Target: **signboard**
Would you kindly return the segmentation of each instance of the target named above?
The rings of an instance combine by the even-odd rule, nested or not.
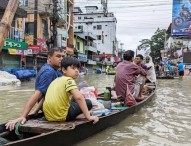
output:
[[[79,53],[78,54],[78,60],[82,62],[87,62],[87,55]]]
[[[172,21],[171,34],[175,36],[187,36],[191,35],[191,6],[190,8],[191,2],[187,0],[186,1],[180,0],[173,0],[173,4]]]
[[[8,49],[9,54],[13,55],[17,55],[18,53],[16,49]]]
[[[96,61],[95,61],[88,59],[88,64],[92,65],[96,65]]]
[[[27,43],[23,42],[20,42],[12,39],[6,38],[6,41],[5,41],[3,49],[7,50],[10,49],[23,50],[27,50],[28,48],[28,47]]]
[[[183,63],[186,64],[191,64],[191,52],[185,52],[183,55]]]
[[[28,49],[32,50],[32,54],[38,54],[41,50],[41,46],[39,45],[30,45],[29,44]]]
[[[47,48],[46,40],[45,39],[37,38],[37,45],[40,45],[41,47],[41,51],[48,51],[48,46]]]
[[[8,49],[9,54],[14,55],[19,55],[23,56],[27,54],[24,52],[28,50],[20,50],[12,49]]]

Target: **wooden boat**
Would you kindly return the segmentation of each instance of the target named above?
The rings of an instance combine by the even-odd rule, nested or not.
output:
[[[105,74],[109,75],[115,75],[117,73],[115,72],[109,72]]]
[[[0,125],[0,143],[2,138],[4,138],[11,141],[4,145],[7,146],[54,146],[52,145],[61,146],[68,146],[73,145],[109,127],[117,124],[123,120],[130,115],[136,112],[151,100],[156,90],[156,85],[149,83],[151,84],[147,84],[152,87],[153,91],[142,101],[138,102],[135,106],[129,107],[118,107],[112,108],[112,112],[109,115],[100,117],[100,119],[98,123],[94,124],[93,123],[86,120],[82,121],[83,120],[77,121],[78,120],[71,122],[47,122],[42,116],[42,114],[38,114],[36,118],[34,115],[29,116],[29,120],[25,124],[20,126],[19,131],[21,134],[20,136],[16,136],[15,132],[10,132],[5,130],[5,126],[4,124]]]
[[[155,78],[160,79],[174,79],[176,77],[172,76],[158,76]]]
[[[160,79],[178,79],[180,77],[176,76],[158,76],[155,78]]]

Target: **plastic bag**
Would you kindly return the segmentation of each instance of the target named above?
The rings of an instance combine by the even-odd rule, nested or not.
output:
[[[83,98],[89,99],[92,103],[93,106],[97,106],[98,105],[97,96],[98,96],[97,91],[95,88],[96,87],[91,86],[89,87],[84,87],[80,89],[81,94],[85,97]]]
[[[94,86],[90,86],[88,87],[84,87],[80,89],[81,94],[83,94],[85,98],[97,98],[98,96],[97,91]]]
[[[130,91],[129,86],[128,88],[128,84],[127,83],[126,96],[124,101],[124,105],[127,106],[131,106],[136,105],[136,102]]]

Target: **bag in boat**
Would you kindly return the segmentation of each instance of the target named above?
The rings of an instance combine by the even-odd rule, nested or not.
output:
[[[133,96],[130,91],[130,90],[127,83],[126,96],[124,100],[124,105],[127,106],[131,106],[136,105],[136,102]]]
[[[98,105],[97,96],[98,96],[96,88],[92,86],[88,86],[90,87],[84,87],[80,89],[81,94],[87,99],[89,99],[92,103],[93,106],[97,106]]]

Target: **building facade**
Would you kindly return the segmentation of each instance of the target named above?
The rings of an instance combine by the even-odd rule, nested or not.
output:
[[[79,7],[75,7],[74,10],[74,28],[79,30],[79,29],[86,33],[90,32],[91,33],[96,36],[96,39],[94,41],[95,44],[96,42],[97,50],[99,53],[100,54],[104,54],[117,55],[118,51],[116,45],[117,47],[116,32],[116,25],[117,21],[113,13],[104,13],[104,11],[100,11],[97,6],[86,6],[86,12],[82,12],[81,8]]]
[[[28,49],[28,45],[24,42],[24,31],[22,23],[20,28],[17,26],[21,24],[17,21],[18,18],[23,19],[26,17],[27,17],[27,13],[24,9],[18,8],[17,9],[17,10],[11,26],[6,39],[4,45],[0,54],[0,69],[6,69],[19,68],[23,65],[21,65],[22,56],[27,50]],[[2,18],[8,3],[8,1],[2,0],[0,0],[0,21]]]

